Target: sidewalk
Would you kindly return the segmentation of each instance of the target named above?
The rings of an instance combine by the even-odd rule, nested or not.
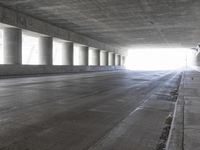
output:
[[[200,72],[198,72],[193,70],[191,71],[186,71],[184,72],[179,90],[179,94],[174,115],[174,119],[172,123],[171,131],[168,142],[166,150],[200,150]]]

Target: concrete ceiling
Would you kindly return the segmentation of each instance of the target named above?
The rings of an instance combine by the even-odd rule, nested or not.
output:
[[[90,37],[97,40],[110,44],[114,44],[125,47],[156,46],[160,46],[164,47],[168,46],[173,47],[173,46],[180,47],[195,47],[200,40],[200,0],[0,0],[0,4],[34,17],[48,22],[55,25]]]

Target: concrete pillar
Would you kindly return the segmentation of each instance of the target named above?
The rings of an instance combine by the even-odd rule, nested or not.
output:
[[[118,57],[117,59],[118,55],[119,54],[116,54],[114,55],[115,59],[115,66],[118,66]]]
[[[121,59],[120,55],[117,55],[117,66],[120,66],[120,59]]]
[[[106,66],[109,66],[109,52],[106,52]]]
[[[73,57],[74,53],[74,48],[73,44],[74,46],[73,42],[65,42],[63,43],[62,58],[62,64],[65,65],[73,65],[73,61],[74,55]]]
[[[116,54],[115,54],[114,58],[115,56],[115,66],[119,66],[119,57],[118,56],[120,55]]]
[[[196,66],[200,66],[200,55],[199,51],[196,55],[195,57],[194,55],[194,65]]]
[[[116,56],[115,58],[116,54],[114,52],[112,56],[113,58],[113,60],[112,65],[115,66],[116,64],[115,65]]]
[[[39,40],[39,65],[52,65],[53,58],[52,54],[53,56],[53,41],[52,37],[40,37]]]
[[[119,66],[122,66],[122,57],[123,56],[119,55]]]
[[[97,66],[100,66],[101,62],[100,58],[101,56],[101,50],[97,50]]]
[[[79,58],[79,65],[81,65],[88,66],[89,64],[89,48],[86,46],[81,46]]]
[[[3,39],[4,45],[3,43],[4,53],[4,62],[5,64],[20,65],[22,64],[22,30],[17,28],[12,28],[8,27],[10,28],[4,28],[3,31],[4,38]]]
[[[125,56],[122,56],[122,66],[125,66]]]
[[[90,48],[89,51],[89,65],[95,66],[99,66],[100,64],[100,50],[94,48]]]
[[[108,66],[108,52],[101,50],[100,51],[100,66]]]
[[[107,52],[106,52],[102,50],[100,52],[100,66],[107,66],[106,59],[107,61]]]
[[[105,66],[109,66],[109,52],[105,52]]]
[[[108,52],[108,66],[112,66],[112,53],[110,52]]]
[[[115,56],[113,52],[109,52],[108,55],[109,62],[109,66],[114,66],[115,64],[115,57],[113,56]]]

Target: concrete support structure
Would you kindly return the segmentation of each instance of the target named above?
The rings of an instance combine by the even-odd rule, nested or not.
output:
[[[109,52],[106,52],[106,59],[105,57],[106,61],[106,66],[109,66]]]
[[[115,54],[115,66],[120,66],[120,55],[119,54]]]
[[[100,59],[100,52],[102,51],[98,50],[97,51],[97,66],[100,66],[101,61],[100,63],[101,60]]]
[[[101,50],[100,53],[100,66],[108,66],[108,52]]]
[[[17,65],[21,65],[22,63],[22,31],[21,29],[8,27],[9,28],[4,28],[3,31],[4,39],[3,37],[4,53],[4,64]]]
[[[18,11],[13,10],[15,9],[11,9],[1,6],[0,7],[0,15],[4,17],[0,17],[0,22],[6,24],[10,24],[8,25],[14,26],[18,28],[27,30],[39,33],[44,35],[48,35],[49,36],[54,37],[68,41],[72,41],[76,43],[80,43],[80,44],[98,48],[100,49],[111,50],[117,53],[122,53],[122,55],[125,51],[125,50],[119,47],[106,44],[98,41],[91,38],[88,38],[88,36],[84,36],[80,34],[75,33],[65,29],[55,26],[47,22],[43,21],[40,21],[43,19],[35,19],[38,17],[32,17],[19,12],[23,11],[24,10]]]
[[[40,37],[39,40],[39,65],[52,65],[52,56],[53,50],[52,52],[53,46],[53,41],[52,37]]]
[[[123,56],[119,55],[119,66],[122,66],[122,57]]]
[[[110,52],[108,52],[108,66],[112,66],[112,53]]]
[[[99,66],[100,64],[100,50],[92,48],[90,48],[89,51],[89,65],[92,66]]]
[[[79,54],[80,54],[79,57],[79,65],[88,66],[89,64],[89,48],[86,46],[81,46],[81,48]]]
[[[114,66],[117,66],[117,54],[114,53]]]
[[[109,64],[107,65],[111,66],[114,66],[115,64],[115,54],[113,52],[109,52],[108,55],[108,60]]]
[[[113,66],[116,66],[115,62],[116,58],[115,56],[117,55],[114,53],[113,54],[113,63],[112,61]]]
[[[72,66],[73,65],[74,49],[73,42],[64,42],[63,44],[63,48],[62,53],[63,51],[62,56],[62,64],[65,65],[71,65]]]
[[[12,69],[16,70],[16,66],[20,68],[18,70],[22,69],[19,74],[34,74],[41,70],[40,74],[43,73],[53,73],[60,72],[60,70],[64,70],[62,65],[69,65],[65,71],[69,72],[72,70],[79,72],[82,70],[88,70],[89,60],[88,47],[95,47],[101,49],[110,50],[117,53],[125,53],[120,47],[116,47],[91,39],[86,36],[83,36],[67,30],[50,24],[34,18],[6,8],[0,7],[3,18],[0,18],[1,22],[5,24],[1,26],[5,27],[4,28],[4,50],[3,59],[5,64],[10,64],[9,67],[13,67]],[[38,36],[39,35],[36,47],[29,56],[33,56],[30,60],[31,63],[22,63],[22,54],[26,54],[22,52],[22,30],[32,33]],[[92,59],[94,60],[93,66],[89,67],[91,69],[103,70],[110,69],[118,69],[117,67],[113,67],[113,58],[111,58],[112,62],[109,67],[105,67],[109,65],[108,58],[108,52],[103,53],[103,58],[101,58],[101,54],[100,50],[97,50],[95,55],[96,59]],[[58,54],[61,59],[60,55],[62,54],[62,61],[59,62],[59,66],[53,66],[53,55],[53,50],[52,38],[55,37],[63,41],[72,41],[73,43],[68,43],[68,42],[63,44],[62,53]],[[77,57],[78,63],[74,64],[74,43],[81,45]],[[3,70],[1,71],[4,75],[9,74],[15,74],[13,71]],[[2,67],[0,68],[4,69],[8,66],[6,65]],[[24,59],[25,58],[29,60],[27,56],[23,55]],[[98,68],[99,65],[105,66]],[[82,65],[80,66],[72,66],[74,65]],[[26,69],[30,66],[30,70]],[[43,66],[36,66],[41,64]],[[35,70],[35,66],[37,69],[39,70]],[[34,63],[31,62],[34,60]],[[37,50],[40,49],[39,52]]]
[[[126,60],[125,56],[122,56],[121,62],[122,60],[122,65],[120,66],[125,66],[125,58]]]

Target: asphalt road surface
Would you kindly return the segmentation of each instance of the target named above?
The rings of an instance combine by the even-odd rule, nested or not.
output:
[[[175,101],[171,93],[178,88],[181,71],[132,72],[134,71],[116,71],[114,72],[107,72],[49,76],[3,79],[0,80],[0,150],[155,150],[159,140],[166,117],[173,111]]]

